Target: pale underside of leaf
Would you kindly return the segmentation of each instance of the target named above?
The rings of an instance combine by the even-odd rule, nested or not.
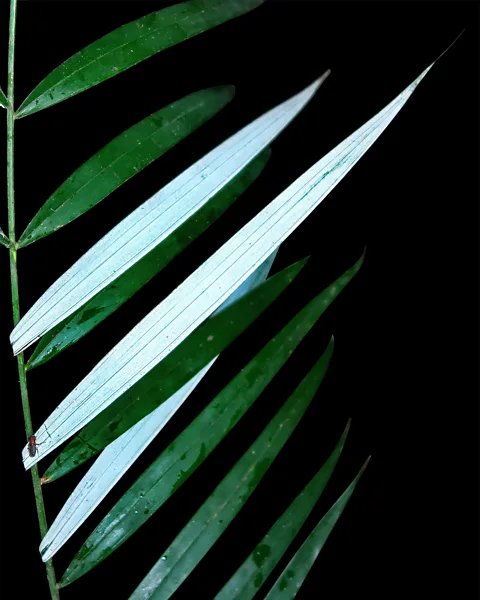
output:
[[[162,555],[131,596],[129,600],[144,600],[152,598],[166,600],[174,593],[222,534],[247,501],[294,430],[308,407],[327,371],[331,355],[331,344],[262,433],[217,487]]]
[[[125,25],[102,37],[71,57],[53,71],[29,94],[16,113],[16,118],[20,118],[56,104],[96,85],[120,73],[163,50],[177,44],[225,22],[246,13],[262,4],[264,0],[191,0],[149,14]]]
[[[50,559],[82,524],[162,429],[190,395],[216,361],[216,357],[176,393],[154,411],[131,428],[107,447],[81,481],[62,508],[40,545],[40,552],[44,562]],[[218,310],[222,310],[266,278],[276,255],[275,252],[224,303]]]
[[[214,600],[251,600],[279,562],[311,512],[327,484],[336,466],[344,445],[350,425],[349,421],[337,445],[330,456],[315,476],[276,522],[235,573],[215,596]]]
[[[228,209],[247,188],[259,177],[270,157],[272,151],[268,148],[262,152],[200,209],[141,260],[134,264],[131,268],[112,283],[106,287],[83,306],[42,337],[27,363],[27,369],[32,369],[50,360],[80,339],[105,319],[140,289]]]
[[[338,520],[346,506],[360,478],[367,466],[370,459],[369,457],[351,484],[321,520],[289,563],[275,583],[265,598],[265,600],[290,600],[295,597]]]
[[[228,104],[234,96],[234,86],[220,86],[193,93],[176,101],[154,113],[128,129],[111,141],[76,170],[45,202],[24,231],[18,242],[19,246],[24,247],[52,233],[88,211],[128,180],[150,164],[207,121]]]
[[[114,551],[147,521],[202,463],[243,416],[286,362],[326,309],[359,270],[363,260],[363,255],[352,267],[306,306],[256,355],[184,431],[140,477],[106,516],[86,541],[68,568],[62,579],[62,585],[69,584],[90,570]]]
[[[172,181],[134,211],[98,242],[52,285],[24,316],[12,332],[10,339],[15,355],[22,351],[85,304],[103,289],[112,283],[161,243],[225,186],[273,140],[305,106],[328,75],[327,72],[301,92],[261,116],[225,141]]]
[[[40,428],[37,435],[45,440],[45,453],[49,452],[85,425],[138,381],[175,348],[219,306],[309,215],[337,185],[381,134],[400,110],[431,67],[427,67],[423,73],[386,107],[310,168],[218,250],[152,311],[117,344],[67,397]],[[30,457],[27,444],[23,451],[23,459],[26,469],[36,462],[39,457]]]

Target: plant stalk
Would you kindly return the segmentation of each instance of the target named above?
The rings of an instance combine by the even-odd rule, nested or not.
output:
[[[7,114],[7,188],[8,210],[8,222],[10,245],[9,251],[10,257],[11,291],[12,297],[13,322],[15,327],[20,319],[20,312],[17,261],[17,246],[15,234],[14,169],[14,67],[17,0],[10,0],[10,7],[8,61],[8,73],[7,96],[8,101]],[[17,362],[19,377],[21,397],[27,440],[33,433],[27,386],[26,372],[23,353],[17,355]],[[37,465],[34,465],[31,470],[37,514],[42,539],[47,533],[47,523],[40,480]],[[52,600],[59,600],[59,593],[52,561],[48,560],[46,564],[47,577]]]

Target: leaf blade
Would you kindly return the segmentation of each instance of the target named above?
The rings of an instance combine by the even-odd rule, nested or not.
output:
[[[188,369],[194,355],[198,361],[205,356],[199,364],[199,368],[214,355],[207,354],[205,340],[212,336],[213,328],[209,330],[208,323],[203,326],[205,332],[198,335],[198,342],[195,334],[190,337],[191,344],[186,344],[184,349],[175,356],[175,350],[169,361],[175,365],[185,365],[186,371],[185,380],[178,375],[178,367],[171,370],[159,366],[145,377],[143,384],[135,386],[123,397],[117,401],[117,405],[107,409],[95,419],[78,435],[70,443],[49,468],[45,476],[52,480],[68,472],[95,454],[95,450],[103,448],[114,439],[118,432],[128,425],[132,425],[155,407],[147,405],[153,396],[159,402],[177,389],[175,384],[171,390],[158,383],[167,380],[174,382],[178,377],[179,385],[194,375],[196,369]],[[291,341],[295,341],[303,330],[299,321],[307,315],[309,319],[319,318],[328,306],[355,275],[363,263],[365,252],[354,265],[317,296],[301,313],[294,328],[289,325]],[[232,307],[229,312],[225,311],[218,321],[218,329],[222,331],[229,327],[234,313],[242,315],[251,308],[247,298],[241,305],[239,300],[236,308]],[[119,424],[117,413],[122,413],[123,425]],[[209,344],[216,343],[213,339]],[[184,371],[180,370],[180,376]],[[169,363],[168,358],[165,364]]]
[[[126,130],[102,148],[75,171],[44,203],[28,225],[19,240],[19,246],[24,247],[49,235],[77,218],[92,208],[123,184],[209,120],[232,100],[234,95],[234,86],[219,86],[192,93],[162,108]]]
[[[90,570],[112,553],[139,529],[187,479],[209,455],[245,414],[282,367],[327,308],[324,299],[333,301],[329,286],[292,319],[235,377],[185,430],[178,436],[174,442],[139,478],[109,512],[84,543],[68,568],[62,580],[62,585],[70,583]],[[361,258],[342,278],[342,285],[347,285],[361,266]],[[120,527],[122,534],[117,534]]]
[[[95,454],[167,399],[224,349],[260,315],[292,282],[306,263],[304,259],[270,277],[266,281],[224,310],[218,312],[199,327],[178,347],[125,393],[111,410],[105,409],[75,437],[51,466],[45,475],[51,481],[53,472],[60,476]],[[38,432],[37,441],[42,444],[42,456],[29,457],[28,450],[23,455],[25,459],[24,466],[28,468],[51,451],[63,441],[63,432],[54,432],[53,428],[57,414],[61,424],[62,412],[60,411],[49,418]],[[88,444],[84,444],[84,439],[88,439]],[[81,421],[81,415],[77,415]]]
[[[149,14],[114,30],[78,52],[52,71],[28,96],[17,111],[16,118],[21,118],[47,108],[105,81],[163,50],[234,18],[246,13],[262,4],[264,0],[232,0],[224,1],[190,0]]]
[[[262,584],[267,578],[280,560],[299,531],[314,507],[332,475],[344,446],[350,424],[350,419],[337,445],[327,460],[305,488],[294,500],[239,568],[223,587],[213,600],[250,600],[255,596]]]
[[[80,308],[104,288],[116,280],[166,238],[199,209],[262,151],[305,106],[328,75],[327,71],[325,74],[302,91],[259,117],[222,143],[160,190],[135,210],[97,243],[57,280],[27,312],[14,329],[10,337],[14,353],[20,352]]]
[[[265,600],[275,600],[280,599],[290,600],[294,598],[298,592],[312,566],[325,543],[333,528],[346,506],[361,476],[369,463],[370,456],[366,461],[353,481],[342,495],[321,520],[295,555],[280,576],[265,598]]]
[[[82,307],[42,337],[27,363],[27,369],[32,369],[43,364],[65,350],[89,332],[111,314],[139,290],[197,237],[202,233],[233,204],[236,200],[260,175],[270,158],[271,152],[268,147],[250,163],[230,182],[166,239],[112,283],[106,287]]]
[[[213,365],[218,357],[217,356],[179,390],[156,409],[107,446],[72,493],[57,516],[40,544],[40,552],[44,562],[50,559],[75,532],[157,435],[181,406]],[[266,279],[275,257],[273,254],[237,291],[237,295],[240,297]],[[236,299],[230,297],[221,308],[225,308]]]
[[[244,505],[300,421],[313,398],[327,371],[332,353],[331,342],[327,349],[256,440],[230,471],[179,534],[132,594],[129,600],[139,600],[149,598],[166,599],[171,596],[197,565],[225,530]]]

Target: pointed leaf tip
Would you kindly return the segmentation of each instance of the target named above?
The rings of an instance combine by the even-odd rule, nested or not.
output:
[[[454,45],[464,32],[465,31],[465,27],[449,45],[435,60],[434,63],[436,62]]]
[[[266,596],[264,600],[293,600],[306,578],[334,527],[343,512],[351,497],[360,478],[368,464],[368,458],[354,479],[343,493],[316,526],[282,572]]]

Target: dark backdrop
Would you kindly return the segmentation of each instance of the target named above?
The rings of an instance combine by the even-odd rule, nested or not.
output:
[[[114,502],[190,420],[296,311],[367,251],[362,271],[331,307],[266,392],[205,464],[133,538],[99,567],[61,592],[62,598],[127,598],[183,525],[257,435],[322,352],[332,332],[336,338],[335,355],[327,377],[304,419],[245,507],[174,598],[211,598],[327,457],[350,416],[353,424],[341,459],[328,488],[291,550],[296,550],[319,518],[343,491],[370,453],[371,464],[297,598],[389,598],[433,595],[441,591],[459,598],[471,597],[477,563],[478,397],[477,389],[478,173],[478,5],[470,3],[271,2],[254,12],[164,52],[109,81],[52,108],[19,121],[16,127],[16,186],[18,235],[44,201],[72,171],[120,132],[170,102],[201,88],[227,83],[236,85],[236,97],[220,114],[81,218],[18,254],[22,313],[81,255],[124,216],[213,147],[266,110],[299,91],[329,67],[333,72],[308,106],[272,145],[273,156],[262,176],[220,220],[137,295],[82,341],[29,376],[33,420],[35,429],[108,350],[195,268],[298,176],[395,97],[466,28],[466,32],[430,72],[392,124],[342,182],[280,249],[274,272],[308,255],[312,258],[293,286],[224,354],[179,413],[54,560],[59,578],[84,539]],[[15,363],[7,341],[11,328],[7,252],[0,252],[1,350],[1,598],[49,598],[38,550],[39,538],[30,476],[23,471],[20,454],[25,441]],[[16,74],[17,105],[49,71],[82,47],[122,24],[170,3],[159,2],[23,2],[19,2]],[[53,519],[89,464],[44,489],[48,520]],[[2,87],[6,82],[7,1],[1,6]],[[6,230],[6,202],[3,195],[0,222]],[[2,143],[0,165],[6,164]],[[40,464],[42,472],[54,455]]]

